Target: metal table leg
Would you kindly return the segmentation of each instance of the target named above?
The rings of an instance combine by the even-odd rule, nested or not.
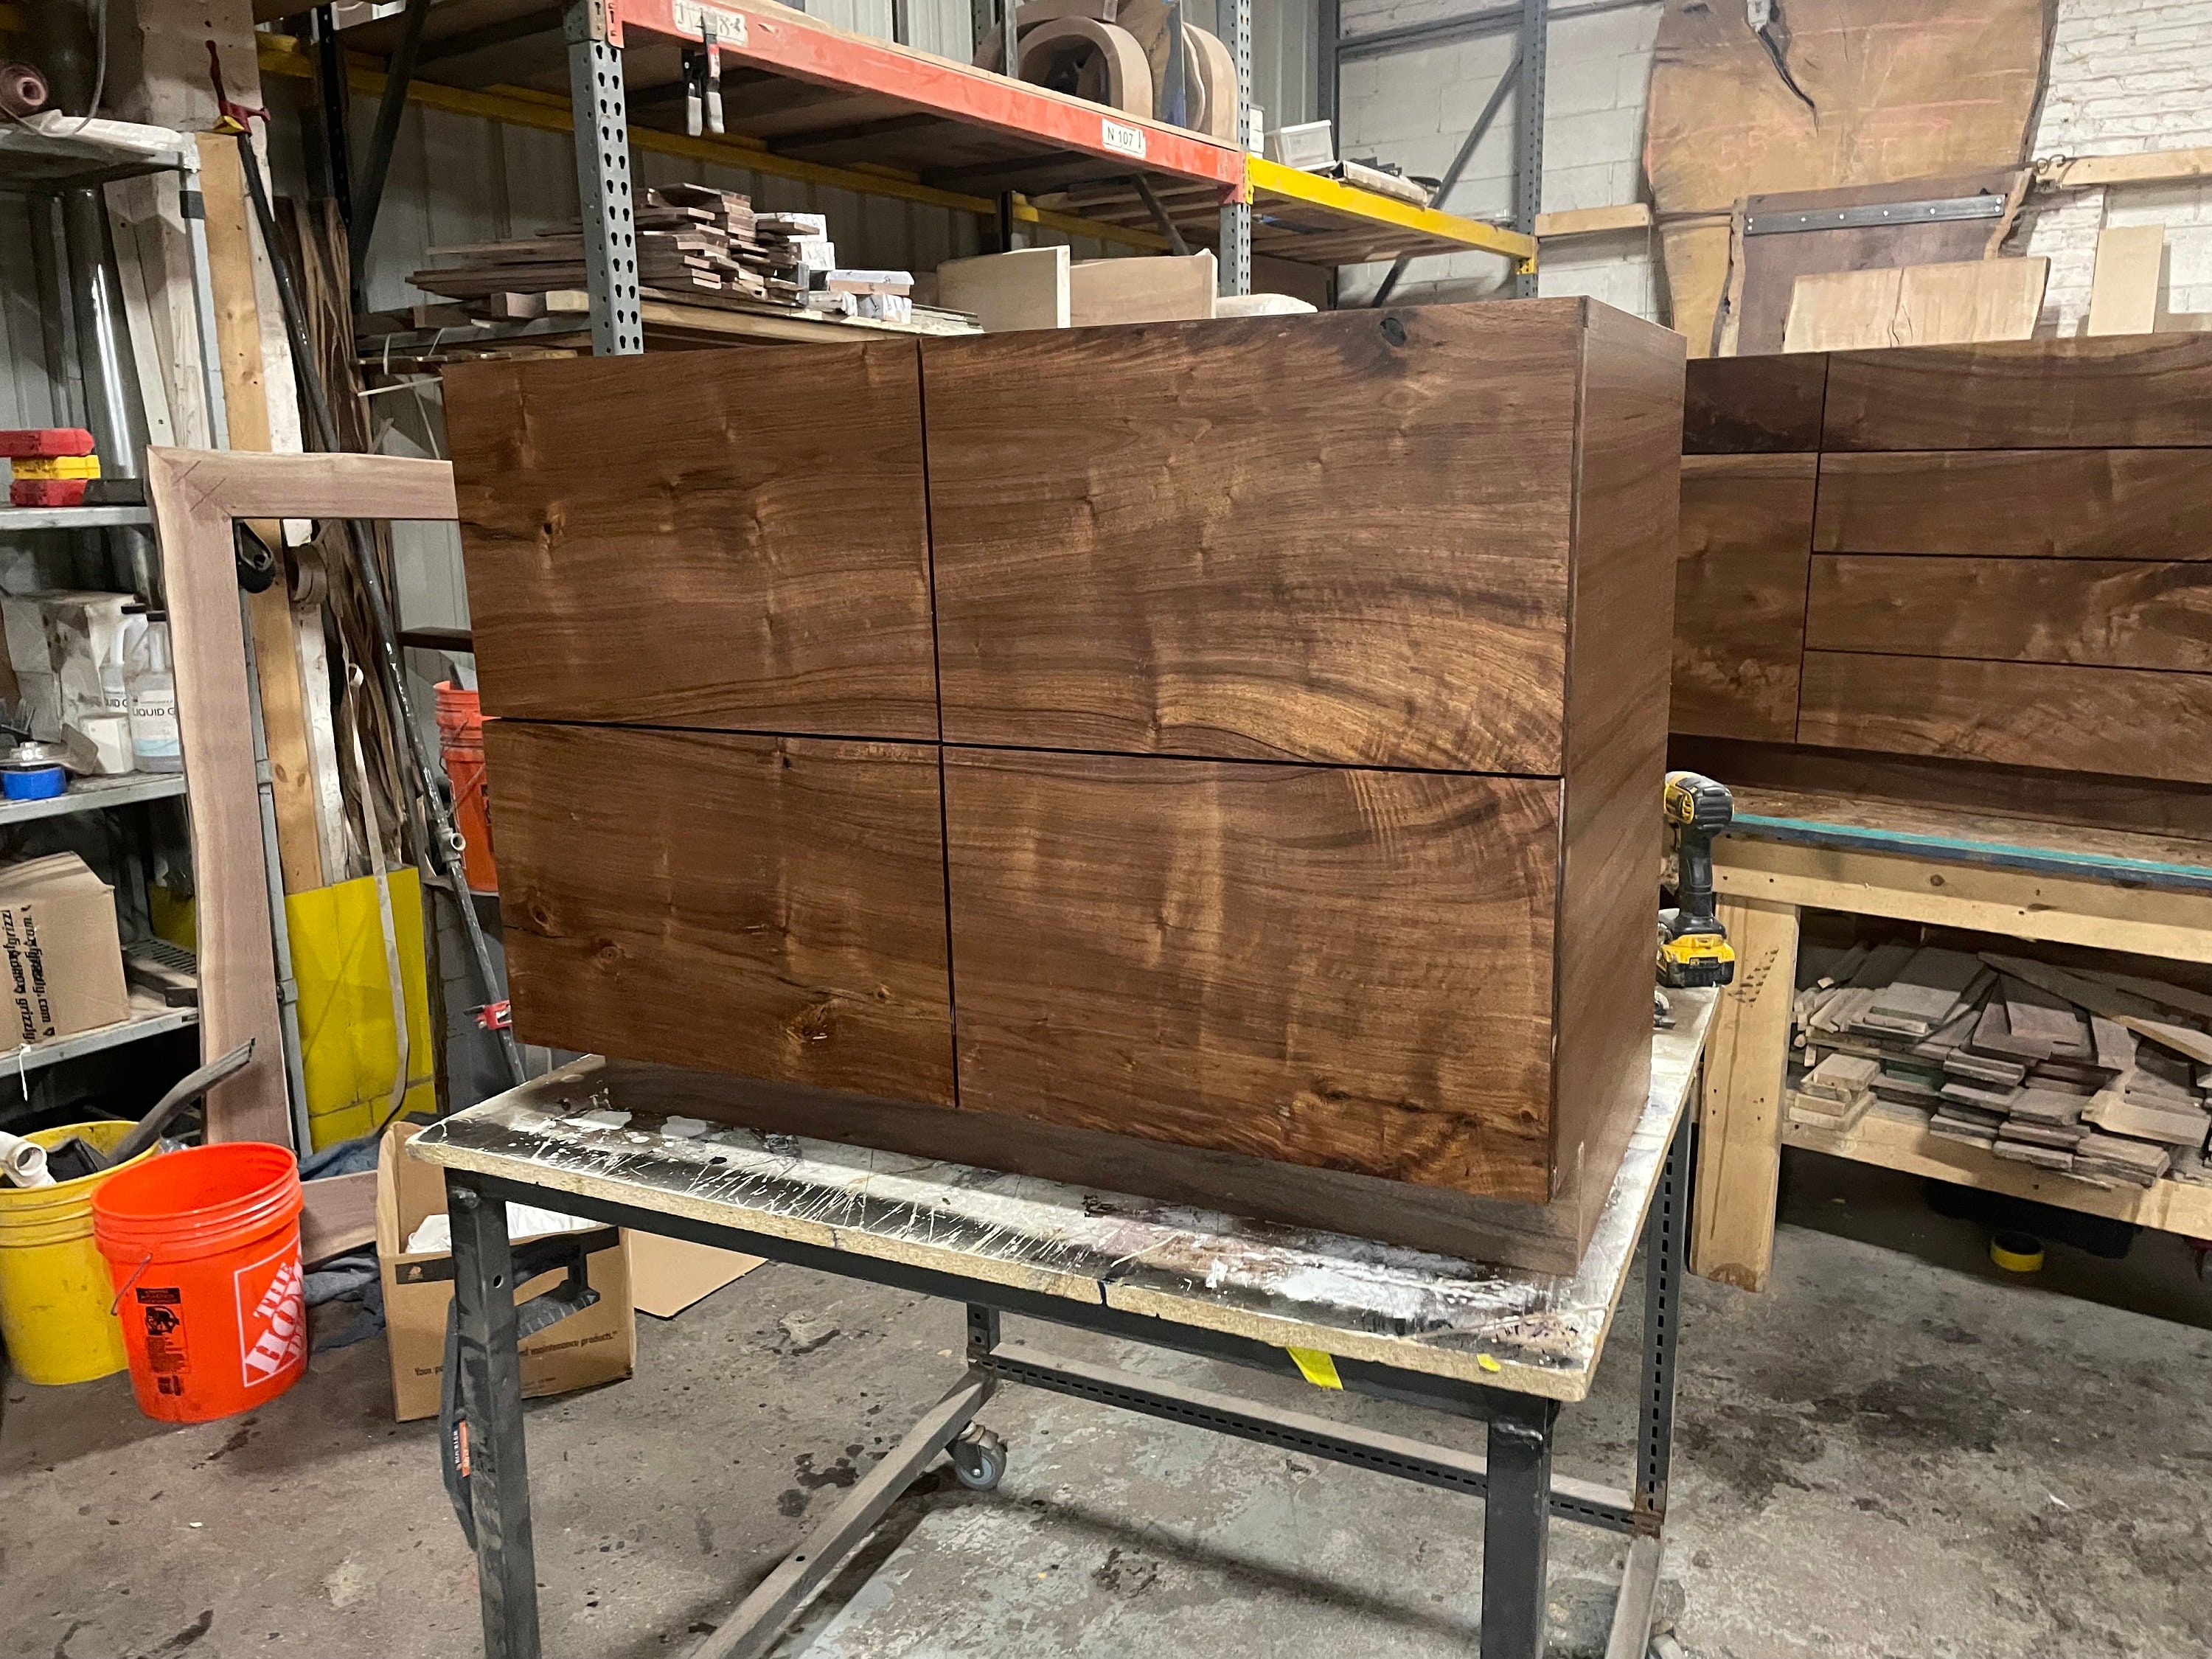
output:
[[[541,1649],[524,1433],[513,1264],[503,1203],[483,1196],[468,1176],[447,1172],[447,1206],[452,1222],[461,1405],[461,1468],[470,1479],[471,1506],[476,1528],[485,1659],[540,1659]]]
[[[1607,1659],[1644,1659],[1655,1614],[1668,1489],[1680,1323],[1680,1294],[1685,1273],[1691,1171],[1691,1117],[1686,1112],[1666,1154],[1644,1229],[1645,1316],[1639,1396],[1638,1464],[1632,1499],[1635,1532],[1606,1651]]]
[[[1481,1608],[1481,1659],[1544,1659],[1553,1431],[1558,1410],[1556,1402],[1530,1397],[1515,1410],[1493,1415],[1489,1424]]]

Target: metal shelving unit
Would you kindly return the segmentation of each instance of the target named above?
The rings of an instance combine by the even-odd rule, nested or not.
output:
[[[105,226],[100,189],[110,181],[167,172],[177,174],[189,252],[205,405],[212,445],[228,447],[228,429],[196,142],[187,135],[135,124],[42,114],[0,126],[0,191],[48,199],[55,272],[77,271],[112,283],[112,271],[100,270],[106,255],[74,246],[64,205],[75,200],[77,228]],[[297,1012],[270,780],[258,701],[252,701],[254,753],[260,778],[260,809],[288,1087],[297,1146],[310,1146]],[[138,462],[119,404],[137,395],[105,340],[80,338],[64,318],[64,338],[76,340],[88,384],[82,393],[70,386],[71,423],[93,426],[109,474],[136,477]],[[132,1018],[0,1055],[0,1074],[13,1062],[19,1073],[196,1024],[198,1009],[173,1009],[136,995]],[[189,795],[189,780],[179,775],[132,775],[78,781],[66,794],[48,800],[0,803],[0,826]],[[143,505],[55,508],[0,507],[0,532],[58,531],[136,534],[151,550],[151,514]],[[248,682],[255,678],[250,625],[245,631]],[[145,568],[144,585],[158,580],[158,554]],[[78,403],[98,406],[94,415],[74,406]]]
[[[1490,225],[1268,163],[1239,147],[821,22],[800,12],[696,0],[574,0],[558,33],[547,7],[491,3],[447,17],[427,7],[411,34],[405,15],[345,31],[343,39],[388,54],[388,62],[348,53],[347,89],[575,135],[598,351],[641,350],[645,304],[626,264],[631,149],[653,149],[872,194],[995,215],[1002,246],[1024,222],[1150,248],[1204,243],[1218,250],[1224,293],[1249,292],[1254,252],[1321,266],[1471,250],[1498,253],[1532,272],[1537,245],[1527,230]],[[685,60],[711,46],[719,62],[727,133],[714,138],[683,133]],[[1238,68],[1243,109],[1250,110],[1251,0],[1224,0],[1224,40]],[[307,77],[317,70],[296,44],[271,42],[263,52],[264,73]],[[378,176],[374,152],[362,172]]]
[[[0,1076],[10,1070],[32,1071],[196,1025],[200,1016],[197,1007],[169,1008],[136,996],[133,1016],[123,1021],[27,1046],[5,1057],[5,1065],[0,1065]]]
[[[43,799],[0,801],[0,828],[48,818],[185,795],[187,787],[181,774],[133,774],[112,777],[94,777],[75,780],[64,794]]]
[[[151,527],[150,510],[143,506],[119,505],[64,507],[41,507],[0,506],[0,532],[46,530],[78,530],[118,527]]]

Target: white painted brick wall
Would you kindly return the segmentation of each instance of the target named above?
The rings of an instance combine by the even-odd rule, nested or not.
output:
[[[2053,40],[2049,85],[2033,149],[2038,156],[2120,154],[2212,145],[2212,4],[2203,0],[2062,0]],[[2050,195],[2038,200],[2025,234],[2025,251],[2051,259],[2042,331],[2069,336],[2086,322],[2098,231],[2107,226],[2166,224],[2168,261],[2166,311],[2179,315],[2212,313],[2212,182],[2119,186]]]
[[[2048,86],[2033,148],[2035,155],[2118,154],[2212,145],[2212,0],[2059,0]],[[1643,121],[1659,6],[1655,4],[1553,20],[1547,70],[1544,207],[1554,211],[1641,200]],[[1342,153],[1395,161],[1409,172],[1437,176],[1449,163],[1513,51],[1510,34],[1499,34],[1346,64],[1340,91]],[[2085,321],[2098,232],[2106,226],[2163,222],[2168,228],[2168,313],[2212,314],[2212,181],[2056,193],[2039,199],[2027,216],[2024,251],[2052,259],[2042,331],[2074,334]],[[1649,234],[1636,232],[1554,245],[1539,277],[1544,295],[1587,294],[1649,318],[1658,314],[1658,283]],[[1510,98],[1448,204],[1453,211],[1499,219],[1510,213],[1513,112]],[[1509,283],[1502,260],[1470,254],[1415,261],[1396,292],[1407,301],[1486,298]],[[1352,34],[1457,14],[1468,0],[1342,0],[1343,28]],[[1387,266],[1345,270],[1340,289],[1349,302],[1370,294]],[[1554,0],[1554,10],[1570,12],[1576,0]]]

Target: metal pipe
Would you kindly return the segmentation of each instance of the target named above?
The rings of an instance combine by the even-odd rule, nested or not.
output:
[[[96,48],[88,9],[78,0],[44,0],[26,9],[29,55],[47,81],[52,107],[70,117],[89,115],[97,76]]]
[[[411,80],[431,0],[409,0],[389,64],[349,233],[353,287],[357,294],[364,290],[366,262]]]
[[[460,860],[461,838],[453,827],[405,689],[396,626],[376,560],[374,534],[364,520],[347,520],[348,532],[378,636],[379,662],[414,768],[424,812],[430,822],[431,854],[449,882],[471,944],[487,1006],[501,1000],[499,975],[471,901]],[[242,171],[269,254],[297,376],[305,392],[304,410],[320,451],[335,453],[341,450],[326,391],[313,354],[304,313],[278,238],[264,180],[248,135],[239,137]],[[528,1080],[512,1030],[501,1028],[496,1032],[514,1085]]]
[[[1144,174],[1131,174],[1130,182],[1162,234],[1169,242],[1171,253],[1178,257],[1186,257],[1191,252],[1181,231],[1169,214],[1149,179]]]
[[[1523,57],[1518,47],[1441,180],[1431,204],[1441,211],[1449,193],[1453,190],[1517,81]],[[1414,256],[1402,255],[1396,258],[1377,290],[1370,305],[1378,308],[1386,303]]]
[[[349,245],[354,217],[349,117],[350,98],[343,51],[330,5],[321,5],[308,15],[316,57],[316,81],[320,116],[319,153],[325,176],[320,181],[349,230]]]
[[[106,477],[132,479],[143,477],[142,459],[148,435],[143,396],[125,319],[104,195],[94,188],[69,190],[62,197],[68,280],[82,366],[87,422]],[[134,526],[108,532],[116,577],[151,605],[161,599],[150,537]]]

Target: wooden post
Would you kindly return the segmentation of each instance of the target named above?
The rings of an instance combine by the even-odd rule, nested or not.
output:
[[[232,449],[267,452],[272,446],[259,313],[255,296],[252,244],[245,188],[234,140],[210,135],[201,139],[203,191],[217,336]],[[287,894],[311,890],[335,878],[324,866],[317,808],[318,796],[299,644],[292,608],[281,571],[277,585],[246,600],[259,675],[263,716],[274,793],[283,881]],[[282,546],[282,524],[270,520],[252,526],[272,549]]]
[[[1797,907],[1760,900],[1722,897],[1717,910],[1737,954],[1736,979],[1721,994],[1705,1054],[1690,1259],[1692,1272],[1742,1289],[1763,1290],[1771,1267],[1780,1157],[1784,1086],[1789,1047],[1799,928]]]

